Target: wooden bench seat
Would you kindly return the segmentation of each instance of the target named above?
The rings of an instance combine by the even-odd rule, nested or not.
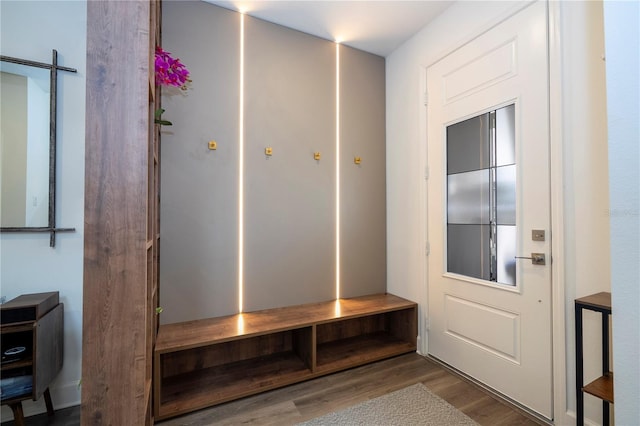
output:
[[[155,419],[160,420],[246,396],[416,350],[417,326],[417,304],[390,294],[380,294],[355,298],[286,307],[160,326],[155,347],[154,380]]]

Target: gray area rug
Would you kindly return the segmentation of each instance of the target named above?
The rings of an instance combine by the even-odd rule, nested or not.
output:
[[[419,383],[356,405],[300,424],[302,426],[325,426],[329,425],[344,426],[348,425],[379,426],[407,426],[411,425],[432,426],[478,426],[476,422],[430,391],[423,384]]]

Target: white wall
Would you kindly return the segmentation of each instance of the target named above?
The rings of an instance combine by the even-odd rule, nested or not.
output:
[[[0,293],[9,300],[21,294],[58,290],[64,306],[64,367],[50,388],[55,409],[80,404],[80,391],[78,384],[81,372],[82,307],[84,176],[86,25],[86,3],[81,1],[45,1],[41,2],[1,1],[0,5],[1,51],[3,55],[50,63],[53,48],[57,50],[59,65],[78,69],[78,74],[58,72],[57,153],[57,225],[61,227],[75,227],[76,233],[58,233],[55,248],[49,248],[49,234],[0,234]],[[28,401],[23,404],[26,416],[45,411],[43,398],[35,403]],[[11,417],[11,411],[4,405],[1,413],[3,421]]]
[[[640,6],[638,2],[604,2],[605,24],[608,126],[609,135],[611,251],[612,267],[613,364],[615,396],[614,406],[616,423],[622,425],[638,424],[640,420],[640,340],[640,153],[639,147],[640,97],[639,75],[640,41],[639,25],[640,21]]]
[[[521,6],[518,2],[456,2],[440,16],[387,57],[386,81],[387,91],[387,252],[387,291],[419,302],[419,326],[420,336],[424,336],[427,300],[425,247],[426,243],[426,183],[425,179],[426,153],[426,111],[423,104],[423,93],[426,87],[425,70],[427,66],[489,27]],[[419,347],[426,348],[425,342],[419,342]]]
[[[608,181],[605,68],[604,55],[604,32],[601,2],[562,2],[560,22],[561,26],[562,62],[562,137],[564,164],[564,226],[566,321],[566,366],[567,408],[573,418],[576,404],[575,391],[574,299],[601,291],[610,291],[610,272],[608,198],[609,194]],[[583,313],[585,382],[589,382],[601,375],[601,322],[599,314],[588,311]],[[600,424],[602,415],[601,401],[586,394],[585,399],[585,417]]]
[[[426,216],[425,203],[426,185],[423,168],[426,155],[426,130],[422,95],[425,79],[424,68],[455,46],[462,44],[470,34],[477,34],[498,16],[513,7],[513,3],[495,2],[468,2],[454,4],[435,20],[387,57],[386,81],[387,91],[387,254],[387,291],[420,303],[419,335],[423,335],[426,312],[426,263],[425,250]]]
[[[575,399],[573,299],[599,291],[609,291],[609,245],[606,122],[603,50],[602,7],[601,2],[558,2],[559,24],[562,100],[558,107],[561,117],[561,137],[563,161],[562,182],[553,182],[562,186],[565,197],[563,203],[565,229],[561,238],[564,243],[564,283],[554,283],[565,286],[566,375],[562,376],[561,364],[556,366],[556,380],[565,381],[566,393],[558,398],[565,401],[566,406],[556,410],[556,425],[574,422]],[[424,87],[424,68],[458,46],[506,17],[523,4],[511,2],[457,2],[421,31],[387,57],[387,173],[388,291],[418,301],[421,305],[420,333],[424,337],[424,320],[427,315],[425,236],[426,197],[425,193],[426,121],[422,98]],[[585,360],[586,376],[596,375],[599,363],[599,324],[596,317],[585,316],[586,351],[594,350],[594,357]],[[587,397],[587,417],[599,421],[601,404]]]

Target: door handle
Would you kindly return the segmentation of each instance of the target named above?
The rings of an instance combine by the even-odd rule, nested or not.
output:
[[[531,257],[527,257],[515,256],[516,259],[530,259],[534,265],[546,265],[546,261],[545,254],[543,253],[531,253]]]

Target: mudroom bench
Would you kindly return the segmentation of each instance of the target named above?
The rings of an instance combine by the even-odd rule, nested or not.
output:
[[[265,391],[416,350],[417,324],[417,304],[390,294],[380,294],[348,299],[286,307],[214,318],[163,325],[159,327],[154,355],[154,401],[155,419],[160,420]]]

